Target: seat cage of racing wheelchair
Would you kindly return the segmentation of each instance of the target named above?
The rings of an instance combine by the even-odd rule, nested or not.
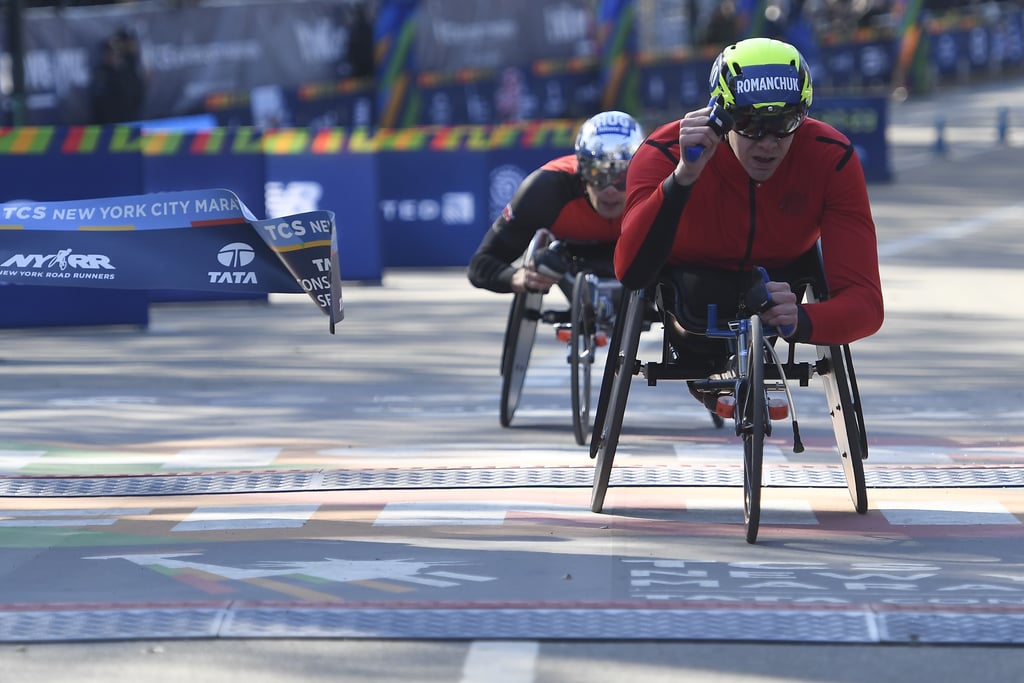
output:
[[[724,388],[732,383],[707,378],[726,369],[716,360],[721,356],[722,340],[714,338],[708,334],[709,323],[707,311],[697,311],[685,297],[679,280],[663,272],[654,289],[655,306],[665,330],[662,345],[661,362],[651,361],[636,367],[637,371],[644,376],[650,386],[656,385],[659,380],[685,380],[693,382],[696,389]],[[798,301],[803,300],[809,290],[819,300],[827,299],[827,287],[817,246],[807,252],[786,268],[773,273],[773,277],[790,282]],[[789,341],[785,361],[765,366],[765,380],[794,381],[802,387],[808,386],[813,375],[828,373],[827,358],[813,364],[796,360],[796,342]],[[735,283],[751,280],[750,274],[744,273],[725,277],[729,283],[723,290],[735,289],[738,295],[742,288]],[[732,318],[745,314],[745,302],[726,306],[737,313],[727,317]]]
[[[757,315],[772,305],[766,289],[754,286],[771,280],[789,282],[799,301],[815,303],[829,298],[820,246],[816,244],[787,267],[754,274],[713,271],[690,272],[680,267],[660,274],[654,287],[631,292],[612,339],[593,430],[590,455],[596,459],[591,511],[601,513],[629,394],[630,378],[641,374],[652,387],[662,380],[686,380],[703,400],[718,428],[730,417],[744,444],[744,509],[748,543],[756,540],[758,526],[763,438],[771,434],[771,421],[789,416],[793,425],[793,452],[803,452],[790,384],[808,386],[815,375],[821,378],[850,496],[858,513],[867,512],[867,496],[862,461],[867,458],[867,438],[849,345],[800,344],[817,349],[815,361],[797,361],[797,342],[787,341],[788,351],[784,361],[775,350],[780,338],[779,331],[764,326]],[[664,327],[659,361],[642,362],[638,356],[641,319],[653,307]],[[789,401],[774,412],[769,393],[784,390]],[[752,401],[751,392],[762,392],[760,404]],[[718,328],[719,316],[729,323],[725,328]],[[703,282],[704,290],[694,285]]]

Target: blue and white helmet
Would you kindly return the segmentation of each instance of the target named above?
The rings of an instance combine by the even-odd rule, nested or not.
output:
[[[605,111],[594,116],[584,122],[576,138],[575,149],[580,175],[584,182],[600,190],[612,185],[619,189],[625,189],[625,177],[630,161],[645,137],[640,125],[632,116],[620,111]]]

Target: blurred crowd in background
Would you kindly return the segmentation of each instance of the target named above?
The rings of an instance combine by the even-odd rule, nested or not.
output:
[[[602,108],[624,108],[623,93],[609,92],[608,56],[597,37],[617,28],[600,24],[614,0],[569,0],[537,6],[444,0],[137,0],[0,0],[0,9],[18,4],[34,25],[26,34],[25,75],[29,120],[39,123],[114,123],[203,112],[216,112],[220,123],[243,123],[262,117],[267,125],[364,125],[375,120],[394,125],[587,116]],[[966,27],[968,21],[987,24],[992,47],[984,59],[1001,69],[1023,60],[1001,54],[1022,44],[1019,0],[624,0],[635,12],[633,45],[624,49],[650,64],[659,59],[708,60],[729,42],[751,35],[781,38],[796,45],[816,71],[816,88],[850,91],[890,85],[914,65],[893,63],[903,56],[907,17],[913,15],[923,34],[937,27]],[[645,75],[637,107],[692,100],[692,82],[704,81],[707,68],[675,78]],[[978,75],[988,68],[965,64],[965,52],[976,51],[973,39],[944,49],[952,63],[941,67],[951,74],[968,68]],[[323,95],[342,101],[299,120],[295,113]],[[0,68],[0,94],[10,96],[14,73]],[[418,14],[410,32],[395,13]],[[859,44],[857,53],[835,53],[830,47]],[[8,105],[0,113],[0,123],[12,119]],[[266,114],[239,115],[237,111],[258,109]],[[446,88],[445,79],[458,81],[458,87]]]

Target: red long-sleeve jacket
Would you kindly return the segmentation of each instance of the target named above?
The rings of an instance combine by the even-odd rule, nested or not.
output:
[[[756,182],[749,177],[727,143],[720,144],[695,183],[688,188],[677,185],[671,175],[679,159],[678,121],[662,125],[651,134],[632,159],[627,178],[627,203],[614,259],[616,275],[628,289],[640,289],[651,286],[663,266],[696,265],[741,271],[758,266],[782,268],[813,247],[819,238],[830,298],[817,304],[802,304],[796,336],[797,341],[840,345],[875,333],[883,322],[883,303],[877,258],[877,242],[863,170],[850,140],[828,124],[808,118],[795,134],[790,150],[774,174],[766,182]]]

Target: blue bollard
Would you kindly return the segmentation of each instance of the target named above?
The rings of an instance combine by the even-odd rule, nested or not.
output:
[[[945,118],[941,115],[936,118],[936,137],[933,150],[936,155],[945,155],[947,152],[947,147],[945,139],[945,129],[946,125]]]
[[[1000,107],[997,112],[997,140],[998,144],[1003,145],[1007,144],[1008,140],[1009,124],[1009,111],[1008,107]]]

